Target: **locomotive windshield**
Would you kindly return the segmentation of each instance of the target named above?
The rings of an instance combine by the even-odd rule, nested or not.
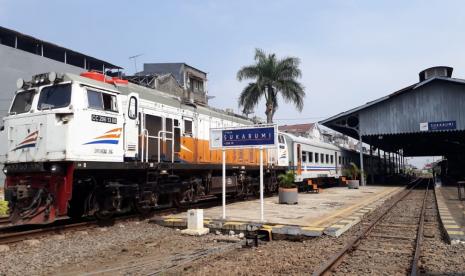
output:
[[[71,96],[71,84],[61,85],[51,86],[43,88],[40,94],[38,105],[38,110],[43,110],[59,108],[68,106],[70,104]]]
[[[17,95],[16,95],[10,110],[10,114],[16,114],[25,113],[29,111],[31,109],[32,103],[34,96],[35,91],[33,90],[29,90],[18,93]]]

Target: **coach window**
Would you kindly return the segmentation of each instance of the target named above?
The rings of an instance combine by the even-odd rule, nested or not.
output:
[[[302,153],[302,162],[305,163],[307,162],[307,153],[308,152],[304,151]]]
[[[309,152],[309,156],[308,154],[309,160],[308,161],[309,163],[313,163],[313,152]]]
[[[323,152],[322,154],[321,152],[320,157],[321,163],[325,163],[324,156]]]
[[[132,96],[129,101],[128,113],[128,117],[131,119],[136,119],[137,115],[137,99],[133,96]]]
[[[338,159],[338,163],[340,166],[341,162],[341,156],[339,156]]]
[[[332,155],[330,156],[331,164],[335,163],[334,162],[334,156]]]
[[[315,163],[318,163],[319,161],[319,154],[317,153],[315,153]]]
[[[192,136],[192,121],[188,120],[184,120],[184,135]]]

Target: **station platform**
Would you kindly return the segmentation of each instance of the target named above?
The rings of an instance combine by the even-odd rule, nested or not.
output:
[[[446,234],[451,244],[465,243],[465,201],[460,201],[458,197],[458,191],[457,187],[451,186],[444,186],[436,185],[435,190],[436,198],[439,211],[440,218]]]
[[[247,230],[270,229],[273,235],[294,236],[320,236],[325,234],[337,237],[359,222],[365,216],[390,197],[405,188],[404,187],[386,186],[363,186],[358,189],[349,189],[345,187],[338,187],[328,188],[317,194],[313,193],[299,193],[298,204],[294,205],[279,204],[277,196],[265,198],[264,207],[265,221],[260,221],[260,199],[232,203],[226,206],[226,220],[221,219],[222,213],[222,206],[204,209],[204,226],[210,228],[210,232],[215,231],[227,232],[232,230],[236,232],[243,232]],[[179,228],[187,228],[186,212],[154,219],[153,222],[164,226]]]

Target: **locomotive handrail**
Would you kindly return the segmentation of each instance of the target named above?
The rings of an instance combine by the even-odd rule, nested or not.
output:
[[[142,131],[143,137],[144,137],[146,141],[142,143],[141,156],[142,154],[141,159],[143,163],[144,161],[144,152],[145,154],[145,158],[146,158],[145,162],[148,162],[148,140],[149,134],[148,136],[148,131],[147,129],[143,129]]]
[[[160,130],[158,133],[158,163],[162,162],[161,161],[161,153],[160,155],[161,148],[160,143],[162,138],[164,139],[164,141],[169,140],[167,141],[172,141],[171,144],[171,154],[172,156],[171,161],[173,164],[174,160],[174,132],[167,131],[163,130]],[[166,135],[167,134],[171,134],[171,138],[167,138]],[[161,137],[161,134],[164,134],[163,137]]]

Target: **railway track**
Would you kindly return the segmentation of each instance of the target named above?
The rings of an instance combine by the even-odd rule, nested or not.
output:
[[[4,244],[13,243],[29,239],[41,237],[52,234],[61,234],[71,230],[77,231],[102,226],[110,226],[114,224],[118,221],[133,219],[143,219],[148,217],[146,216],[138,214],[118,216],[108,221],[99,221],[92,219],[84,218],[78,221],[70,219],[63,219],[47,225],[29,225],[13,226],[9,225],[9,221],[8,218],[3,218],[5,227],[2,223],[2,218],[0,218],[0,244]],[[173,207],[164,208],[159,210],[153,211],[149,216],[162,216],[186,211],[192,208],[205,208],[214,206],[218,204],[218,199],[214,198],[207,200],[198,202],[188,206],[183,206],[175,208]],[[236,201],[234,199],[232,200],[228,200],[228,203]]]
[[[10,221],[8,217],[0,217],[0,227],[3,227],[5,225],[9,225],[10,223]]]
[[[325,263],[317,270],[312,275],[325,275],[329,274],[336,275],[356,274],[361,275],[366,274],[377,273],[385,275],[404,275],[406,274],[417,275],[418,271],[418,264],[421,252],[421,246],[423,238],[423,231],[425,211],[431,179],[420,179],[413,182],[411,187],[399,196],[394,203],[376,218],[355,237],[341,250],[337,252]]]

